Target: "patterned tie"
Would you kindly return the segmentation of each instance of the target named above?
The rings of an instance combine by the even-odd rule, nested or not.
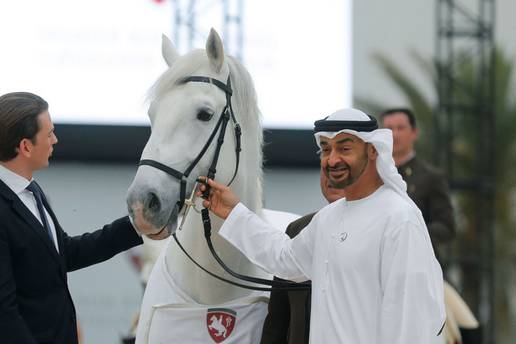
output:
[[[42,192],[39,186],[35,181],[33,181],[25,188],[28,190],[32,192],[36,200],[37,206],[43,226],[49,236],[51,241],[54,242],[53,236],[47,219],[46,212],[45,212],[42,200]]]

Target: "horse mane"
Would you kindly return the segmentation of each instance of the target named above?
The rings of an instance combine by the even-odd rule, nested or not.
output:
[[[262,154],[263,138],[263,133],[261,127],[261,113],[258,107],[257,100],[257,96],[251,76],[242,64],[237,60],[231,56],[225,55],[225,61],[229,67],[233,92],[232,100],[232,104],[237,120],[241,125],[242,129],[243,141],[249,137],[249,133],[254,131],[256,134],[255,140],[257,148],[252,157],[258,164],[258,171],[257,190],[258,204],[262,204],[262,183],[263,175],[262,170],[263,158]],[[195,75],[199,75],[198,71],[209,63],[205,50],[197,49],[182,56],[175,61],[172,68],[163,73],[149,90],[146,99],[150,105],[154,100],[163,96],[174,88],[178,86],[178,81],[188,76]],[[247,127],[255,130],[245,131]],[[219,80],[225,83],[228,80]]]

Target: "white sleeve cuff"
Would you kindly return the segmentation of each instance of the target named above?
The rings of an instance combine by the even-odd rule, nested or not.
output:
[[[224,238],[227,239],[230,237],[233,232],[233,228],[238,226],[234,226],[234,223],[238,220],[241,215],[245,213],[250,211],[247,207],[240,202],[233,209],[230,213],[229,215],[224,222],[218,233]]]

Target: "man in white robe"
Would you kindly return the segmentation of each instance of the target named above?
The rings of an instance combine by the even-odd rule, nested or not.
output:
[[[426,226],[419,210],[406,194],[406,186],[396,169],[392,157],[392,132],[388,129],[377,129],[377,121],[356,109],[343,109],[316,123],[315,136],[321,151],[321,165],[333,187],[345,189],[347,197],[331,204],[319,211],[308,226],[295,239],[290,239],[286,234],[271,227],[244,206],[228,187],[209,180],[211,191],[209,199],[204,201],[204,205],[226,220],[219,233],[244,253],[249,259],[274,275],[296,281],[312,279],[312,304],[310,328],[310,343],[375,344],[433,344],[444,325],[445,317],[442,272],[434,254]]]

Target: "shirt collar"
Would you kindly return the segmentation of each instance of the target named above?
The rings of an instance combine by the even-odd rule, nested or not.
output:
[[[385,184],[382,184],[375,190],[370,194],[362,198],[350,201],[345,198],[345,197],[340,199],[340,201],[343,205],[348,206],[354,206],[359,205],[375,197],[383,192],[386,188]]]
[[[27,179],[19,175],[7,168],[0,164],[0,178],[15,194],[19,194],[31,183]]]

